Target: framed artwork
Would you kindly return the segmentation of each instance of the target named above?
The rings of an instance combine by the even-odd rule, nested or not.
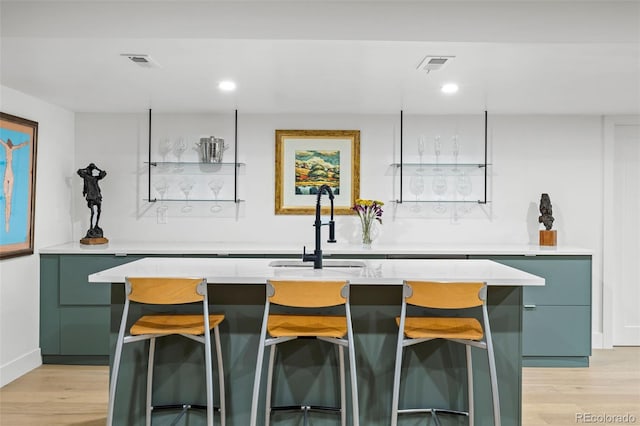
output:
[[[0,192],[0,258],[5,258],[33,254],[34,248],[34,227],[37,137],[38,123],[33,121],[0,112],[0,174],[3,180],[2,194]]]
[[[334,195],[334,214],[353,214],[352,206],[359,195],[360,163],[360,130],[275,130],[276,147],[275,170],[275,214],[290,214],[295,215],[314,214],[318,188],[324,184],[330,186]],[[322,200],[322,214],[329,214],[330,202]]]

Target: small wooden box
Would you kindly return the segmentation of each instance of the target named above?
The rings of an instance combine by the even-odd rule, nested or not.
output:
[[[557,231],[555,230],[540,230],[539,233],[539,245],[544,246],[556,246],[557,244]]]

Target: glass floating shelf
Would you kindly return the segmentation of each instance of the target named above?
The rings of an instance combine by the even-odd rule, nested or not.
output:
[[[417,203],[431,203],[452,204],[486,204],[492,201],[472,200],[453,200],[449,199],[437,200],[414,200],[408,199],[410,200],[402,200],[404,201],[397,200],[393,200],[392,203],[409,205]]]
[[[458,167],[463,168],[483,168],[491,165],[492,164],[476,163],[414,163],[392,163],[391,166],[396,168],[403,167],[417,167],[432,168],[454,168]]]
[[[184,198],[167,198],[161,199],[157,198],[153,199],[148,199],[146,198],[142,201],[151,202],[188,202],[205,202],[216,203],[216,202],[223,203],[232,203],[243,202],[246,200],[239,199],[235,200],[233,199],[219,199],[217,200],[209,198],[205,199],[189,198],[188,200]]]

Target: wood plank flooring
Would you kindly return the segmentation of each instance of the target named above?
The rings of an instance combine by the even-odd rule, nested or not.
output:
[[[640,347],[618,348],[611,350],[594,350],[590,368],[525,368],[523,374],[523,426],[554,426],[588,424],[589,414],[592,424],[640,424]],[[108,395],[108,369],[102,366],[72,366],[44,365],[0,389],[0,426],[52,426],[57,425],[96,426],[105,424]],[[613,416],[634,416],[635,422],[593,421],[604,415]],[[616,420],[609,416],[608,420]]]

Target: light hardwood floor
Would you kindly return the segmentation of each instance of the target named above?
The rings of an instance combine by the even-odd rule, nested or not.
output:
[[[590,368],[525,368],[523,375],[523,426],[554,426],[588,424],[587,416],[591,415],[591,424],[640,424],[640,347],[594,350]],[[93,426],[104,425],[108,391],[108,371],[106,367],[44,365],[0,389],[0,426],[47,426],[62,425]],[[598,416],[633,416],[635,422],[598,422]]]

